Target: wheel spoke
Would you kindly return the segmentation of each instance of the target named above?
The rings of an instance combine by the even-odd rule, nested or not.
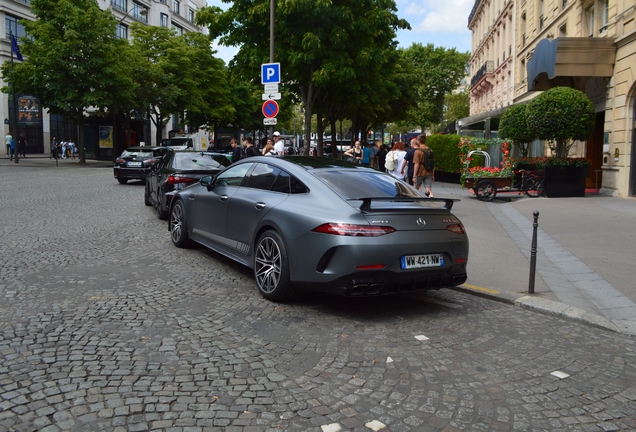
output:
[[[258,245],[255,257],[255,273],[257,283],[262,290],[269,293],[276,289],[280,280],[281,268],[281,255],[277,243],[267,236]]]

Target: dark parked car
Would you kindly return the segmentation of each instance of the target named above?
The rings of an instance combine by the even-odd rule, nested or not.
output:
[[[276,301],[288,300],[303,290],[323,291],[352,296],[377,295],[418,291],[463,284],[467,279],[468,239],[462,222],[450,212],[455,199],[427,198],[407,184],[383,172],[342,161],[318,157],[290,156],[276,158],[257,156],[239,161],[215,176],[207,176],[186,189],[174,193],[170,210],[169,227],[173,243],[178,247],[184,247],[192,240],[252,268],[258,289],[264,297]]]
[[[155,206],[159,219],[167,219],[171,195],[166,196],[167,192],[182,189],[207,175],[215,174],[232,163],[225,154],[209,152],[175,151],[168,149],[162,159],[153,165],[153,169],[147,175],[144,199],[144,203],[149,206]]]
[[[134,146],[126,149],[116,160],[114,167],[114,176],[120,184],[126,184],[129,180],[133,179],[145,181],[147,175],[150,171],[152,165],[156,164],[167,150],[165,147],[156,147]]]

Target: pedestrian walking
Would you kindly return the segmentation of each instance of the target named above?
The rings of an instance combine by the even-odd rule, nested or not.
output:
[[[405,180],[405,176],[402,168],[404,162],[404,158],[406,154],[404,143],[399,141],[393,145],[392,149],[388,152],[386,157],[385,164],[387,168],[387,172],[394,177],[401,180]]]
[[[380,144],[378,154],[377,152],[378,169],[381,171],[385,171],[385,167],[386,157],[388,152],[387,150],[387,146],[383,144]]]
[[[15,152],[15,139],[12,139],[10,145],[10,159],[12,162]]]
[[[230,141],[230,144],[232,148],[232,161],[233,163],[237,162],[243,158],[245,157],[245,153],[244,149],[240,146],[237,139],[233,137]]]
[[[401,172],[402,174],[410,185],[414,185],[413,180],[413,173],[414,167],[413,160],[415,152],[419,146],[417,139],[413,138],[410,142],[410,148],[406,152],[401,168]],[[406,172],[404,171],[406,167]]]
[[[18,145],[18,154],[25,158],[26,158],[26,148],[28,144],[26,139],[24,138],[23,134],[19,134]]]
[[[13,139],[13,137],[10,132],[7,132],[7,134],[5,137],[6,151],[6,155],[10,155],[11,151],[10,152],[11,147],[11,143]]]
[[[57,144],[56,137],[54,137],[51,139],[50,148],[50,159],[52,158],[56,158],[57,160],[57,156],[55,154],[57,150]]]
[[[434,164],[432,158],[432,150],[425,144],[426,140],[426,134],[422,134],[417,137],[418,148],[414,155],[414,170],[413,179],[415,187],[420,191],[424,188],[425,195],[432,198],[434,196],[432,190],[432,185],[434,174]]]

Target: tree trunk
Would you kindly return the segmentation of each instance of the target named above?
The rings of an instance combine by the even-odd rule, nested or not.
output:
[[[76,118],[76,122],[78,129],[78,140],[79,160],[80,165],[86,165],[86,159],[85,142],[84,123],[85,123],[83,114],[84,110],[83,107],[79,109],[79,112]]]
[[[316,111],[317,121],[317,156],[323,156],[323,148],[324,150],[323,142],[324,128],[322,114],[322,110],[319,105]]]
[[[338,152],[338,144],[336,126],[336,119],[334,115],[333,114],[330,118],[330,124],[332,139],[332,152],[331,157],[335,159],[337,159],[339,155]]]

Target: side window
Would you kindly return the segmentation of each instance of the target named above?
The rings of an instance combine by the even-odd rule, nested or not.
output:
[[[228,169],[217,176],[214,183],[215,185],[226,186],[240,186],[246,174],[253,165],[254,164],[248,163],[242,163],[244,164],[237,165]]]
[[[280,171],[279,175],[274,182],[271,190],[275,192],[285,193],[290,194],[290,177],[291,177],[288,173],[284,171]]]
[[[308,193],[309,191],[305,185],[299,180],[294,176],[290,176],[290,180],[291,192],[293,194],[301,194]]]
[[[281,171],[280,169],[267,164],[259,163],[255,167],[246,183],[246,187],[255,188],[253,189],[271,190],[273,185]]]

